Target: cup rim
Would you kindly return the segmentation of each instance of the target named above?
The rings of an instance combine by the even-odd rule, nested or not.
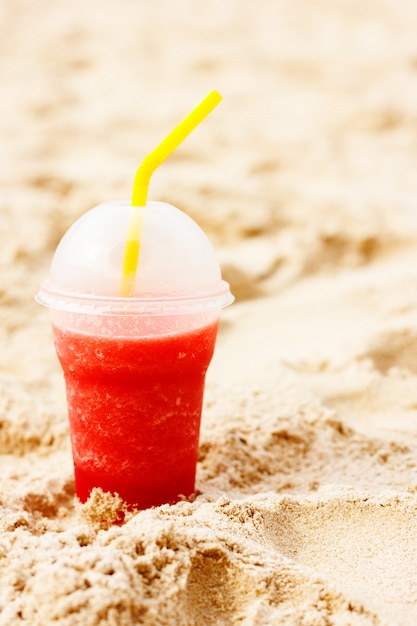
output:
[[[53,287],[49,281],[44,281],[35,297],[36,302],[53,310],[72,313],[104,315],[158,315],[181,314],[205,312],[226,307],[234,301],[234,297],[230,290],[229,284],[222,279],[217,290],[204,295],[188,296],[128,297],[108,296],[70,292]]]

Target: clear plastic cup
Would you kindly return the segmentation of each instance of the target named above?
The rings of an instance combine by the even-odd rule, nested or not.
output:
[[[223,281],[214,251],[205,234],[192,219],[178,209],[165,203],[148,202],[144,211],[139,263],[133,298],[118,297],[128,221],[131,205],[125,201],[101,204],[84,215],[66,232],[57,248],[52,262],[49,279],[43,283],[37,297],[38,302],[49,307],[56,349],[65,377],[77,496],[84,503],[94,487],[118,494],[132,507],[143,508],[173,502],[194,492],[202,404],[206,372],[213,354],[221,309],[233,301],[228,284]]]

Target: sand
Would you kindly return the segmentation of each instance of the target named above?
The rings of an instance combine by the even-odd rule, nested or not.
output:
[[[66,0],[3,0],[0,7],[1,153],[0,184],[0,508],[0,626],[197,625],[412,626],[417,622],[417,53],[415,0],[222,0],[202,1]],[[223,313],[215,355],[207,379],[195,499],[132,514],[124,525],[105,527],[99,521],[118,503],[98,492],[84,508],[75,499],[63,379],[54,350],[47,311],[33,301],[60,238],[74,220],[101,201],[129,198],[134,174],[142,158],[213,87],[222,93],[225,101],[152,178],[150,198],[169,201],[191,215],[209,235],[237,301]]]

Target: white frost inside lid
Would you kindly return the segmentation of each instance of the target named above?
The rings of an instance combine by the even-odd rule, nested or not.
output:
[[[147,202],[144,219],[134,297],[174,297],[203,296],[217,291],[221,284],[221,274],[214,250],[202,229],[189,217],[177,208],[163,202]],[[128,202],[112,202],[100,205],[89,211],[74,223],[63,237],[56,250],[52,263],[49,281],[49,289],[77,294],[118,297],[120,285],[129,214],[131,207]]]

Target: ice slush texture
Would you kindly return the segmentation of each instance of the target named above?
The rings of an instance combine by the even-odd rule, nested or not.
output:
[[[110,337],[83,333],[54,326],[54,336],[57,353],[65,375],[77,494],[81,501],[86,501],[93,487],[119,494],[128,504],[142,508],[177,501],[180,496],[188,496],[194,492],[198,444],[205,375],[213,353],[218,324],[217,319],[208,325],[178,332],[142,337]]]

